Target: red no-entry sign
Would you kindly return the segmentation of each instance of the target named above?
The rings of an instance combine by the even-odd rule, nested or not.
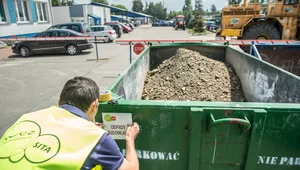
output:
[[[138,55],[145,49],[144,45],[140,43],[136,43],[138,44],[135,44],[133,48],[134,52]]]

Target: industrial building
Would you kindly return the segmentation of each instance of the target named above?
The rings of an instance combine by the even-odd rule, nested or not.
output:
[[[49,0],[0,0],[0,37],[10,37],[17,36],[21,37],[23,36],[30,37],[36,33],[40,32],[45,30],[51,26],[53,22],[51,1]]]
[[[62,6],[57,6],[53,7],[54,20],[54,24],[59,24],[69,22],[86,22],[90,24],[91,25],[102,25],[106,22],[107,22],[111,21],[111,17],[110,8],[106,7],[98,6],[90,4],[82,4],[78,5]]]

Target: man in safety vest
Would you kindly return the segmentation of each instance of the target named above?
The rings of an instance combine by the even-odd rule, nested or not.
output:
[[[124,158],[113,138],[105,131],[94,124],[94,120],[98,109],[98,103],[99,89],[97,85],[93,80],[83,77],[75,77],[65,84],[60,96],[59,107],[54,106],[49,108],[31,113],[25,114],[13,125],[7,130],[0,140],[0,170],[88,170],[92,169],[117,170],[139,170],[139,164],[134,144],[135,139],[139,132],[139,125],[135,123],[127,129],[126,136],[126,158]]]

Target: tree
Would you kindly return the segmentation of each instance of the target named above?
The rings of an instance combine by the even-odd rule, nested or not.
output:
[[[133,2],[132,11],[137,12],[143,12],[143,4],[141,0],[133,0]]]
[[[189,23],[190,20],[193,12],[192,3],[191,5],[191,0],[185,0],[185,3],[182,10],[184,15],[185,15],[186,19],[185,17],[187,23]]]
[[[167,16],[169,19],[173,19],[178,15],[182,15],[183,14],[182,11],[173,11],[171,10]]]
[[[145,13],[154,17],[154,19],[159,19],[163,20],[166,19],[167,15],[167,8],[164,8],[163,4],[161,3],[163,2],[156,3],[150,2],[148,6],[144,11],[144,13]]]
[[[73,5],[74,4],[74,0],[62,0],[61,3],[61,5]]]
[[[148,2],[146,2],[145,5],[145,9],[144,12],[147,8],[148,10]]]
[[[52,6],[67,5],[73,5],[74,4],[74,0],[51,0],[52,4]]]
[[[182,10],[184,14],[185,15],[186,15],[191,12],[192,12],[193,9],[192,8],[191,0],[185,0],[185,5],[184,5]]]
[[[199,17],[199,15],[203,15],[203,9],[202,0],[196,0],[195,2],[195,6],[194,15],[197,17]]]
[[[211,10],[211,15],[215,15],[217,10],[215,5],[213,3],[211,6],[210,12]]]
[[[58,0],[51,0],[52,4],[52,6],[58,6],[62,3]]]
[[[92,0],[92,2],[95,2],[104,4],[109,5],[109,4],[108,0]]]
[[[203,30],[204,24],[203,19],[201,15],[197,20],[195,24],[195,26],[194,30],[197,32],[204,32],[204,28]]]
[[[112,6],[126,10],[128,9],[123,5],[121,4],[111,4],[111,6]]]

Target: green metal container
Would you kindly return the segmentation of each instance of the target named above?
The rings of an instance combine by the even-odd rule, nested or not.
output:
[[[102,122],[102,113],[132,113],[133,121],[138,122],[141,128],[141,132],[136,140],[136,148],[140,163],[140,169],[145,170],[238,170],[242,169],[249,170],[265,170],[300,169],[300,107],[298,103],[300,94],[300,79],[296,76],[245,53],[239,51],[231,47],[211,44],[186,43],[188,44],[172,44],[148,47],[115,82],[109,89],[114,93],[114,98],[122,97],[116,105],[100,103],[96,121]],[[249,102],[242,103],[224,102],[194,102],[172,101],[147,101],[141,100],[145,76],[148,70],[155,68],[165,60],[173,56],[176,50],[181,47],[196,50],[208,57],[226,62],[231,64],[240,78],[245,96]],[[125,140],[117,140],[120,149],[125,156]]]

